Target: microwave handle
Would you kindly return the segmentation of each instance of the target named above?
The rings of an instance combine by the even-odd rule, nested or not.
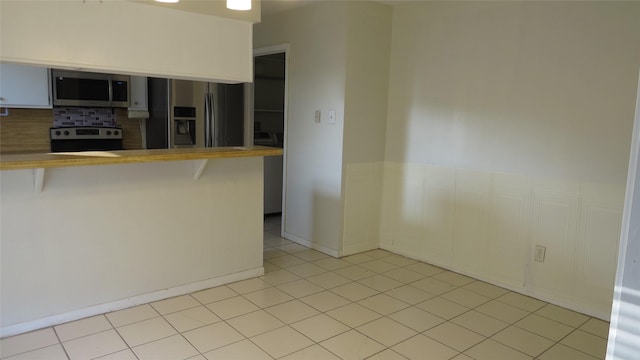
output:
[[[109,101],[109,105],[112,105],[113,99],[113,86],[111,77],[108,77],[108,89]]]

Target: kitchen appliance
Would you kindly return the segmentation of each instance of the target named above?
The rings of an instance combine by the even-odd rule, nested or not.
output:
[[[130,85],[130,76],[122,75],[108,74],[52,69],[53,101],[53,106],[73,106],[96,107],[129,107]]]
[[[244,84],[225,84],[157,78],[148,78],[149,117],[146,121],[146,145],[148,149],[167,148],[198,147],[242,146],[244,142]]]
[[[277,137],[275,133],[270,132],[266,131],[254,131],[254,145],[277,147],[278,145]]]
[[[89,151],[99,151],[122,150],[122,129],[115,127],[86,127],[74,127],[50,128],[50,136],[51,152],[66,152]]]

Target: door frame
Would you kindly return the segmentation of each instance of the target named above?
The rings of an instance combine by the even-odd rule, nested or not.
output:
[[[286,217],[286,202],[287,194],[286,190],[287,170],[288,136],[288,99],[289,77],[289,44],[283,43],[285,44],[280,44],[254,49],[253,54],[254,59],[259,56],[281,53],[285,54],[284,106],[283,119],[284,138],[283,145],[283,166],[282,189],[282,210],[280,236],[284,237],[285,233]],[[253,128],[254,124],[253,120],[254,100],[254,83],[251,83],[251,89],[250,93],[251,99],[250,103],[251,107],[250,127],[252,136],[253,136]],[[254,82],[255,80],[255,73],[254,75]]]

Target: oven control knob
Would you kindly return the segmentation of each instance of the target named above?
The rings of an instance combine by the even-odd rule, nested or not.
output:
[[[55,134],[56,135],[58,136],[62,134],[61,133],[60,131],[56,131]]]
[[[70,134],[69,131],[64,131],[64,135],[68,136]]]
[[[111,131],[106,131],[106,135],[108,136],[111,135]]]
[[[116,131],[115,130],[113,134],[117,136],[119,133],[117,130]]]

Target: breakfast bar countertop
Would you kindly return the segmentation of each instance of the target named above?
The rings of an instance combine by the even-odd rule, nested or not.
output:
[[[261,146],[254,146],[250,147],[233,147],[199,148],[154,149],[140,150],[98,151],[52,153],[0,153],[0,170],[11,170],[47,168],[105,165],[188,160],[202,160],[220,158],[271,156],[282,155],[284,151],[280,148]]]

